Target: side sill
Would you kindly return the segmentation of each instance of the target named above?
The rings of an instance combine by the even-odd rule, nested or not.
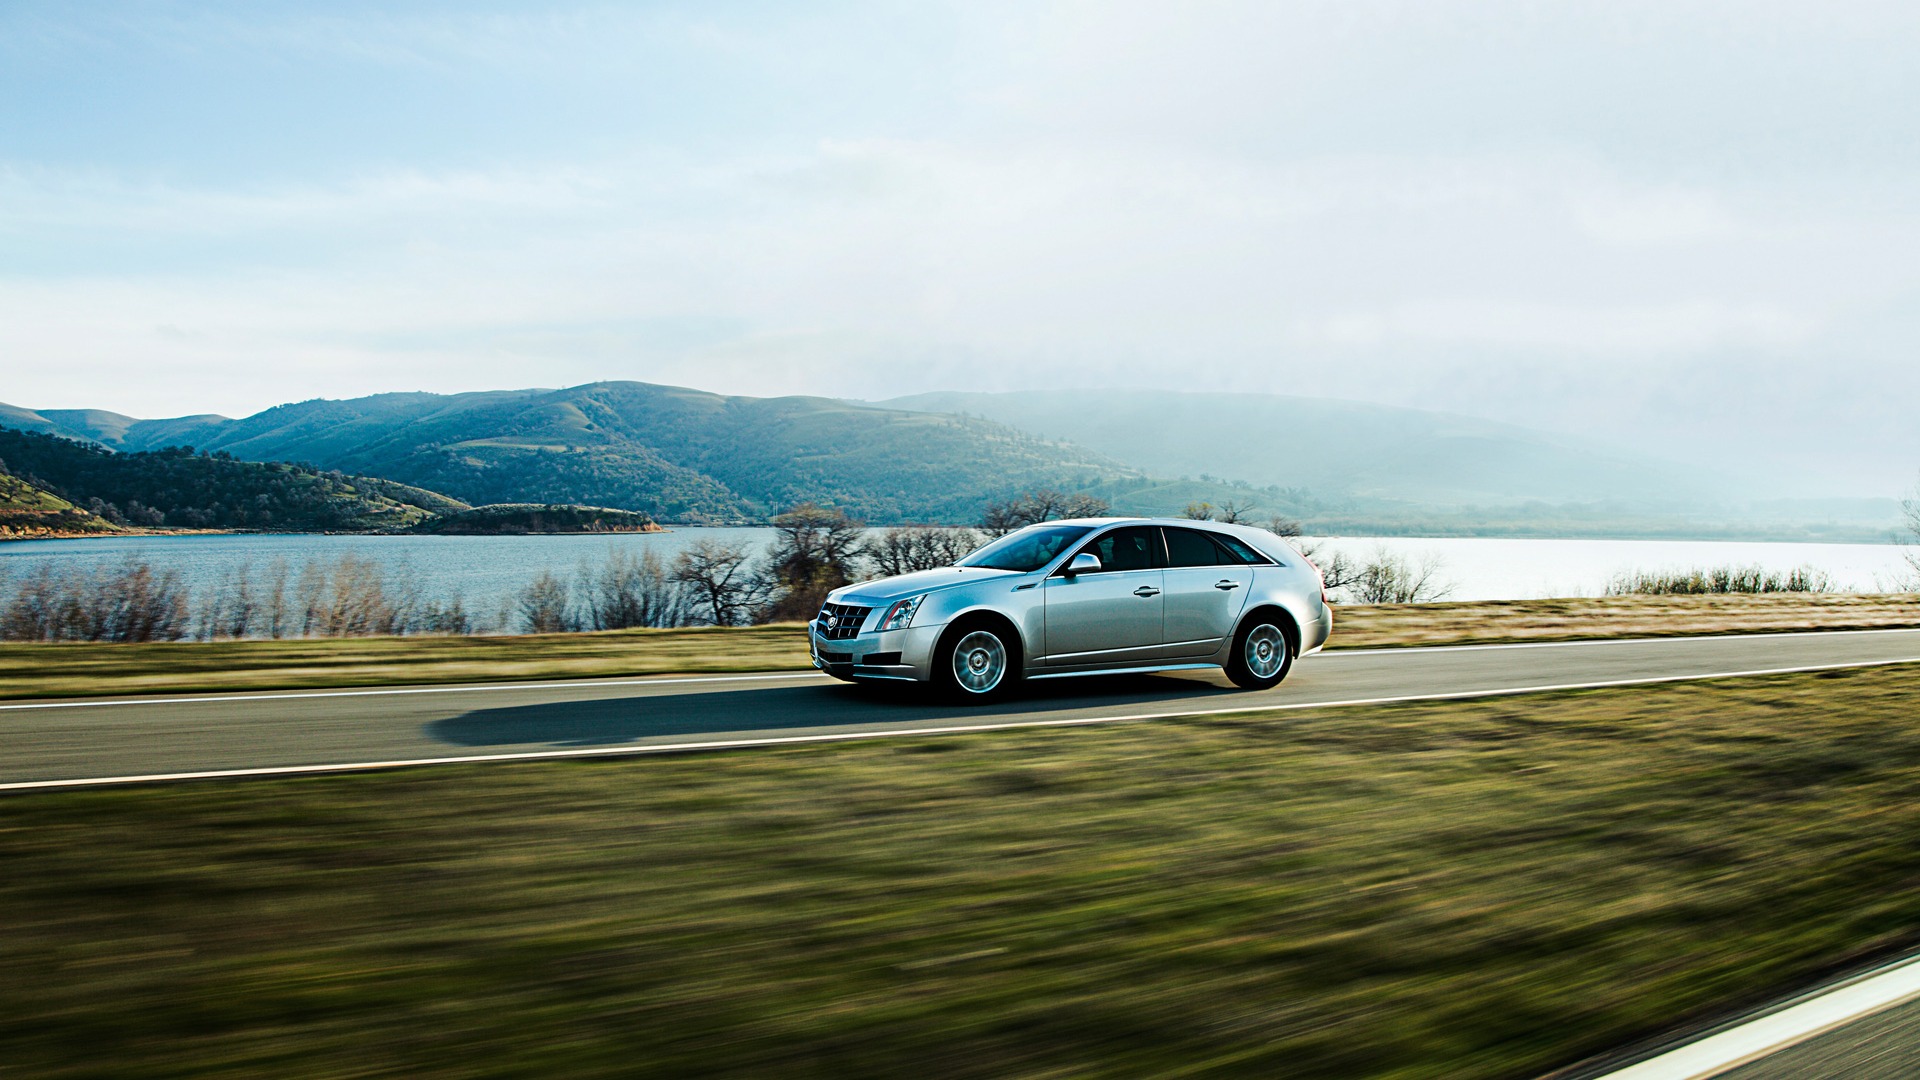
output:
[[[1220,665],[1211,663],[1179,663],[1162,665],[1093,669],[1062,672],[1048,672],[1026,675],[1027,680],[1034,680],[1092,676],[1152,673],[1169,671],[1217,669]]]

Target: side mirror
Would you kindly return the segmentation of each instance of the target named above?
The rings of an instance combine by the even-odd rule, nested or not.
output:
[[[1096,555],[1086,552],[1082,552],[1072,557],[1064,572],[1066,576],[1072,577],[1082,573],[1098,573],[1101,569],[1101,562]]]

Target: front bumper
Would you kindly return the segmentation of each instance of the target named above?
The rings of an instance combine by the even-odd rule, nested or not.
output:
[[[811,659],[816,668],[837,678],[848,680],[886,680],[927,681],[931,676],[933,650],[938,641],[942,626],[916,626],[884,632],[864,631],[853,638],[827,639],[817,621],[808,626]]]

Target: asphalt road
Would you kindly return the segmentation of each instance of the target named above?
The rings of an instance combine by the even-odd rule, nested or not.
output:
[[[584,682],[0,704],[0,787],[44,782],[505,756],[614,752],[687,745],[1154,717],[1178,714],[1693,678],[1825,666],[1920,660],[1920,629],[1504,646],[1331,652],[1302,660],[1282,686],[1263,693],[1240,692],[1216,672],[1042,681],[1029,684],[1015,701],[990,709],[940,705],[902,687],[854,687],[814,674],[613,680]]]

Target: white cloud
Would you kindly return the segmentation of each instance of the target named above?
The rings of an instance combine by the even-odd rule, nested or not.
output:
[[[250,410],[304,396],[649,378],[733,391],[881,395],[958,385],[1004,388],[1113,384],[1325,392],[1463,409],[1549,426],[1682,439],[1648,404],[1663,386],[1699,389],[1737,369],[1845,374],[1742,400],[1699,443],[1778,453],[1783,424],[1868,453],[1855,429],[1863,382],[1899,398],[1920,274],[1907,255],[1920,241],[1920,130],[1910,112],[1916,15],[1883,5],[1325,3],[1059,4],[733,16],[669,7],[470,15],[256,14],[248,7],[143,26],[131,40],[44,14],[36,46],[66,57],[154,41],[217,69],[223,49],[350,87],[378,68],[393,99],[333,106],[319,90],[284,104],[329,150],[314,164],[283,149],[253,170],[185,137],[153,159],[66,151],[0,161],[0,397],[25,405],[98,405],[138,413]]]

